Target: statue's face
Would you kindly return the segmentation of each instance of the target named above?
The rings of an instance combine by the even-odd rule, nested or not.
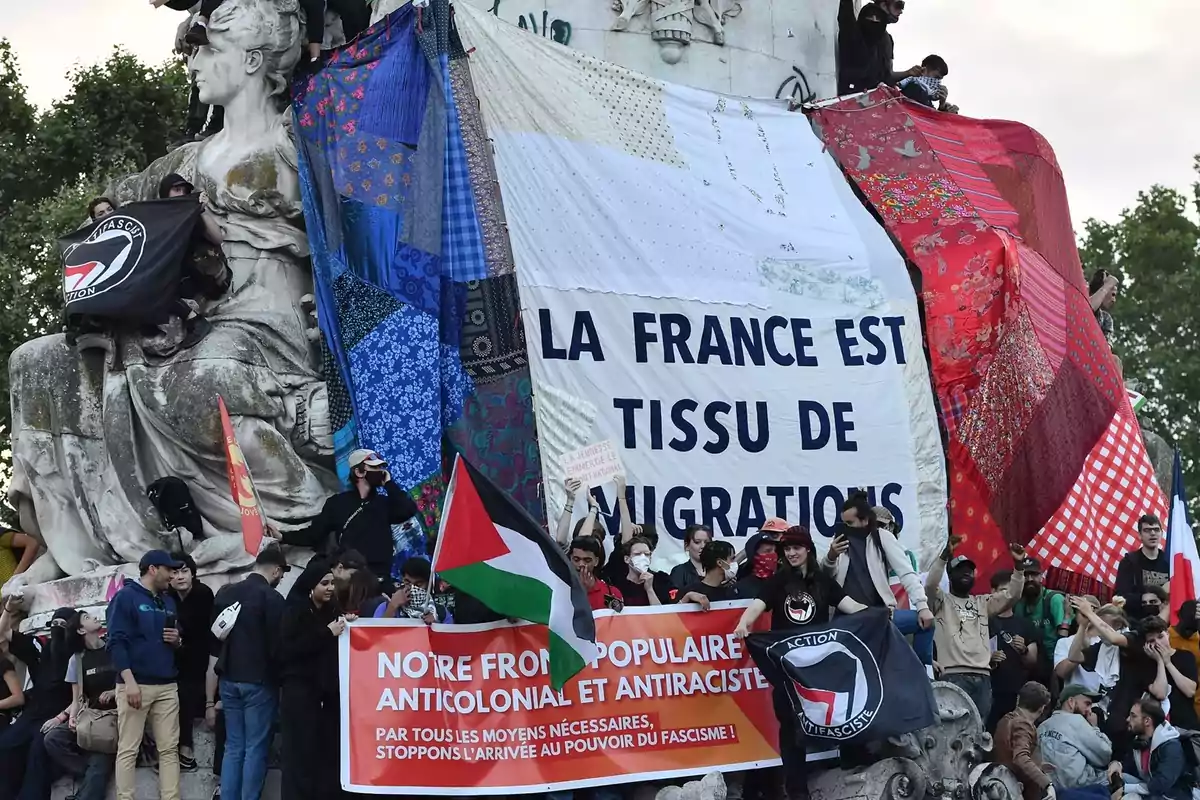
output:
[[[227,32],[209,31],[209,45],[200,47],[192,59],[191,68],[194,73],[200,102],[211,105],[225,106],[242,92],[249,83],[262,79],[263,55],[259,50],[247,50],[236,42]]]

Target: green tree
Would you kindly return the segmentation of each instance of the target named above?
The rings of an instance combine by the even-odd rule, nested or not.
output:
[[[188,84],[185,70],[178,61],[153,67],[116,48],[105,62],[72,71],[69,94],[40,113],[28,99],[14,54],[8,42],[0,39],[0,286],[6,293],[7,314],[0,315],[0,357],[6,362],[13,349],[31,338],[61,330],[62,312],[61,281],[56,240],[86,221],[86,205],[111,179],[142,169],[167,152],[170,141],[182,127],[186,112]],[[0,490],[6,489],[11,466],[9,380],[6,368],[0,372]],[[0,505],[0,517],[12,518],[11,510]]]
[[[1148,405],[1139,413],[1148,426],[1180,450],[1192,504],[1200,503],[1200,357],[1200,321],[1192,301],[1200,294],[1200,157],[1196,159],[1197,180],[1189,194],[1156,185],[1138,195],[1136,204],[1113,223],[1088,220],[1080,250],[1087,276],[1100,267],[1117,273],[1122,279],[1118,301],[1113,311],[1115,325],[1114,350],[1122,360],[1125,377],[1143,381]]]

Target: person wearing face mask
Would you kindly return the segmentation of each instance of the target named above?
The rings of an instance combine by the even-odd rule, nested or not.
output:
[[[384,593],[390,594],[394,587],[391,579],[394,549],[391,525],[403,523],[418,513],[417,506],[406,490],[393,481],[385,460],[374,451],[362,449],[351,452],[348,460],[353,488],[327,499],[320,513],[307,528],[283,534],[282,540],[285,544],[312,547],[324,553],[353,549],[362,554],[370,571],[381,579]]]
[[[772,631],[795,630],[829,621],[831,607],[845,614],[860,612],[867,606],[851,598],[831,576],[819,567],[811,534],[804,526],[793,526],[784,533],[777,544],[781,566],[779,571],[765,583],[759,595],[744,612],[735,629],[735,636],[744,639],[764,611],[771,611],[771,627]],[[777,685],[773,690],[773,706],[780,725],[779,737],[786,800],[807,800],[807,743],[805,734],[796,724],[796,718],[785,690]]]
[[[871,90],[880,84],[894,85],[903,78],[922,74],[919,66],[903,73],[893,73],[894,57],[894,41],[887,27],[898,22],[905,9],[905,0],[880,0],[866,3],[855,17],[853,0],[841,0],[839,12],[838,65],[838,94],[843,95]]]
[[[298,579],[289,596],[298,598],[284,613],[281,630],[282,691],[280,710],[280,726],[283,733],[281,800],[322,800],[341,796],[339,777],[340,735],[338,658],[338,640],[356,616],[343,614],[336,601],[333,574],[329,560],[315,559]]]
[[[1160,586],[1145,586],[1141,596],[1141,610],[1144,618],[1156,617],[1169,624],[1170,618],[1169,596],[1167,590]]]
[[[711,541],[701,553],[701,563],[705,570],[704,578],[692,584],[683,591],[678,602],[683,603],[697,603],[707,610],[710,603],[738,599],[742,597],[737,579],[739,570],[733,546],[726,541]]]
[[[925,589],[908,555],[892,532],[879,526],[877,516],[865,492],[855,491],[850,494],[843,506],[839,530],[821,563],[822,568],[835,579],[849,597],[869,607],[886,607],[892,609],[893,623],[902,635],[913,635],[913,649],[932,674],[934,616],[928,605]],[[895,574],[907,593],[911,609],[897,609],[897,600],[891,588],[890,574]]]
[[[623,546],[626,570],[611,577],[610,583],[617,589],[624,600],[624,605],[633,607],[644,606],[657,606],[671,603],[671,579],[664,573],[652,571],[650,564],[653,546],[650,540],[643,536],[636,536]]]
[[[773,577],[779,566],[779,559],[774,534],[759,532],[750,538],[745,548],[746,562],[739,567],[737,577],[738,589],[740,596],[750,598],[757,597],[766,581]]]
[[[974,701],[983,722],[988,721],[992,705],[992,668],[994,664],[990,640],[989,618],[1012,609],[1020,594],[1024,576],[1017,570],[1006,587],[985,597],[971,595],[976,580],[976,565],[966,555],[952,557],[953,549],[963,541],[962,537],[951,535],[947,545],[928,573],[925,586],[935,619],[935,642],[942,671],[942,679],[959,687]],[[1019,545],[1010,544],[1009,551],[1016,565],[1025,560],[1025,549]],[[948,594],[939,589],[944,574],[949,577],[950,590]]]

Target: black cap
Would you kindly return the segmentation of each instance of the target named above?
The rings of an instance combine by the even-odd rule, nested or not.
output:
[[[274,544],[270,544],[263,548],[259,553],[255,560],[255,566],[269,566],[280,567],[284,572],[288,572],[291,568],[287,561],[285,556],[280,547]]]
[[[177,173],[170,173],[161,180],[159,185],[158,196],[160,199],[167,198],[171,189],[177,186],[186,186],[188,195],[194,191],[194,185]]]
[[[179,569],[184,566],[183,562],[177,560],[164,550],[152,550],[144,554],[140,561],[139,568],[142,573],[146,572],[149,568],[159,566],[168,567],[172,569]]]
[[[966,555],[960,555],[952,558],[947,566],[952,571],[964,566],[968,566],[973,569],[976,568],[976,564]]]
[[[1031,557],[1028,557],[1019,563],[1019,568],[1022,572],[1027,574],[1034,573],[1042,573],[1042,566],[1039,560]]]

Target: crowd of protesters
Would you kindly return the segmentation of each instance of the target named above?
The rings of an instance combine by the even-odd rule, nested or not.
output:
[[[18,630],[20,603],[8,601],[0,618],[0,644],[29,670],[28,686],[17,680],[10,660],[0,664],[0,800],[48,798],[55,778],[74,775],[77,800],[100,800],[114,781],[119,800],[132,800],[137,766],[155,764],[163,800],[180,798],[180,773],[197,769],[194,728],[203,721],[217,732],[218,797],[257,798],[262,792],[276,732],[281,733],[280,765],[284,800],[341,797],[338,638],[357,616],[419,619],[428,624],[494,622],[501,616],[440,580],[425,557],[408,557],[393,565],[392,527],[416,513],[408,493],[392,481],[386,462],[371,450],[350,454],[352,488],[328,499],[320,516],[302,531],[274,537],[319,551],[284,596],[277,589],[290,568],[279,543],[262,549],[249,576],[212,594],[186,555],[151,550],[109,604],[105,624],[73,608],[55,610],[46,643]],[[1173,798],[1192,774],[1182,758],[1184,732],[1197,728],[1197,654],[1200,650],[1196,602],[1184,602],[1172,627],[1161,522],[1148,514],[1137,522],[1143,546],[1122,559],[1113,603],[1055,593],[1044,586],[1041,565],[1018,546],[1011,547],[1012,568],[993,575],[989,592],[975,593],[976,566],[952,536],[923,579],[901,542],[893,515],[853,491],[842,508],[839,529],[822,557],[806,527],[768,518],[741,553],[702,524],[688,527],[682,540],[687,558],[667,572],[652,568],[659,537],[653,525],[634,525],[618,482],[619,541],[609,542],[595,498],[576,481],[567,481],[569,502],[554,532],[597,609],[750,600],[734,632],[744,637],[766,611],[773,630],[799,629],[871,607],[886,607],[930,672],[963,690],[996,740],[995,758],[1013,769],[1031,799],[1068,794],[1142,793]],[[783,768],[727,774],[728,797],[807,798],[808,743],[785,691],[774,690]],[[621,798],[628,786],[589,790],[591,798]],[[587,498],[588,514],[571,524],[577,495]],[[855,766],[853,750],[844,750],[842,766]],[[903,587],[907,602],[897,602],[895,586]],[[557,792],[556,800],[585,793]]]

